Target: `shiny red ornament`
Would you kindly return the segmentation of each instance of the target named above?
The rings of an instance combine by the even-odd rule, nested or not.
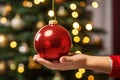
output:
[[[58,25],[56,20],[51,20],[49,23],[49,25],[46,25],[37,32],[34,38],[34,47],[37,53],[43,58],[51,61],[56,60],[58,60],[61,56],[66,55],[68,54],[71,48],[71,37],[66,29],[60,25]]]

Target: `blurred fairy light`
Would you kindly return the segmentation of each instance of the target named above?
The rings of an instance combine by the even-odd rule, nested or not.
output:
[[[15,63],[10,63],[10,65],[9,66],[11,70],[15,70],[16,68],[16,67]]]
[[[30,9],[33,5],[33,3],[29,1],[25,1],[27,0],[23,1],[23,6],[25,7],[29,7]]]
[[[44,2],[46,0],[34,0],[34,2],[37,6],[40,2]]]
[[[5,61],[0,61],[0,71],[4,70],[6,66],[5,63]]]
[[[72,10],[76,10],[77,7],[76,4],[72,3],[70,5],[70,9]]]
[[[85,36],[83,39],[82,43],[85,44],[89,43],[90,41],[89,37]]]
[[[72,13],[72,17],[74,18],[78,18],[79,14],[78,16],[78,12],[74,11]]]
[[[98,8],[99,6],[98,2],[94,1],[93,1],[91,5],[92,5],[93,8]]]
[[[1,23],[3,24],[7,23],[7,18],[6,17],[2,17],[0,20]]]
[[[18,49],[19,52],[23,54],[27,53],[29,51],[29,47],[27,43],[22,43],[22,44]]]
[[[77,72],[75,75],[76,78],[78,79],[82,78],[82,76],[81,72]]]
[[[80,1],[80,5],[81,7],[85,7],[86,5],[85,1]]]
[[[76,43],[80,42],[80,37],[79,36],[75,36],[73,39],[75,43],[76,41]]]
[[[72,24],[73,28],[78,29],[79,27],[80,26],[78,22],[75,22]]]
[[[53,10],[49,10],[48,12],[48,16],[53,17],[54,17],[55,14]]]
[[[79,31],[77,29],[73,29],[72,32],[73,35],[78,35]]]
[[[88,80],[94,80],[94,76],[93,75],[89,75],[88,78]]]
[[[85,26],[88,31],[91,31],[93,28],[94,27],[90,24],[86,24],[86,26]]]
[[[6,39],[6,37],[4,35],[0,34],[0,43],[3,43]]]
[[[82,73],[82,74],[85,73],[85,69],[83,68],[79,68],[78,71]]]
[[[82,52],[78,50],[74,52],[76,53],[80,53],[81,55]]]
[[[5,47],[7,44],[7,40],[8,42],[6,35],[2,34],[0,34],[0,47]]]
[[[24,64],[21,63],[18,65],[18,69],[17,69],[19,73],[23,73],[24,71]]]
[[[17,46],[17,42],[16,41],[12,41],[11,43],[10,41],[10,47],[12,48],[16,48]]]

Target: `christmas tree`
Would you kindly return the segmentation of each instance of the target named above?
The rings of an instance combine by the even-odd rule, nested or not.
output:
[[[50,15],[49,13],[52,8],[52,1],[50,0],[15,0],[17,1],[11,0],[0,0],[0,80],[9,80],[7,79],[14,80],[65,80],[106,80],[109,78],[105,74],[99,73],[93,71],[82,69],[66,71],[56,71],[47,69],[41,65],[37,63],[32,60],[33,55],[36,54],[34,49],[33,42],[34,37],[37,31],[49,22],[51,13]],[[94,24],[92,21],[92,12],[88,7],[94,8],[98,8],[98,3],[94,1],[90,3],[87,2],[87,0],[55,0],[55,6],[54,11],[55,9],[56,18],[58,21],[60,25],[64,26],[69,32],[71,36],[72,40],[73,47],[71,48],[71,52],[76,53],[82,53],[94,55],[98,55],[95,53],[99,53],[99,51],[103,49],[102,43],[102,39],[97,35],[106,33],[102,30],[94,28]],[[89,4],[94,3],[91,5]]]

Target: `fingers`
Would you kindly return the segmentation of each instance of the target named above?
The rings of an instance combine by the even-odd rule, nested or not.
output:
[[[42,65],[49,69],[56,70],[63,70],[64,68],[63,69],[64,65],[59,62],[52,62],[42,58],[38,55],[34,55],[33,60],[36,61]]]
[[[60,63],[72,62],[74,60],[70,57],[72,56],[62,56],[60,59]]]

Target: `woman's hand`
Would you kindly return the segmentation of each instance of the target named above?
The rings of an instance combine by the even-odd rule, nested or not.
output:
[[[80,54],[74,54],[76,55],[68,56],[64,56],[60,57],[59,61],[58,62],[54,62],[53,60],[53,62],[46,60],[42,58],[38,55],[34,55],[33,60],[38,62],[39,63],[43,65],[49,69],[60,70],[68,70],[77,69],[83,67],[85,67],[86,59],[86,55]]]

